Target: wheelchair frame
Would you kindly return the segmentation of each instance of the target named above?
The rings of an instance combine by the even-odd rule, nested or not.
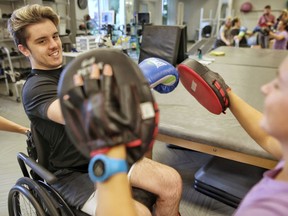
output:
[[[87,216],[87,214],[73,208],[68,205],[55,189],[49,186],[57,181],[57,177],[53,174],[24,153],[21,152],[17,154],[17,159],[24,177],[21,177],[11,189],[10,189],[8,197],[8,204],[9,216],[24,215],[26,210],[22,210],[21,204],[22,204],[20,200],[26,200],[27,207],[30,208],[29,213],[26,214],[30,216],[32,212],[36,215],[43,216],[49,215],[56,216]],[[33,174],[29,174],[27,167],[30,167]],[[31,210],[32,206],[34,208]]]
[[[48,165],[44,153],[46,153],[48,149],[44,149],[39,143],[39,142],[43,144],[44,140],[41,140],[41,137],[37,136],[37,132],[31,124],[31,132],[27,132],[27,141],[26,139],[28,156],[24,153],[20,152],[17,155],[17,159],[23,175],[10,190],[8,196],[8,206],[9,216],[23,216],[25,212],[21,209],[22,202],[26,201],[26,203],[30,209],[29,213],[26,215],[48,216],[46,215],[57,216],[87,216],[89,215],[73,207],[69,206],[61,196],[51,185],[58,181],[57,177],[47,169],[44,167]],[[152,213],[154,204],[156,201],[156,195],[142,189],[133,187],[134,194],[134,199],[140,202],[148,208]],[[27,167],[31,168],[29,173]],[[37,142],[40,146],[36,146]],[[34,137],[31,136],[33,132]]]

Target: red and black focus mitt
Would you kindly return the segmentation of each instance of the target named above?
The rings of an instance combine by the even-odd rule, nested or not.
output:
[[[197,101],[201,104],[209,111],[215,114],[220,114],[221,112],[225,113],[225,111],[229,105],[229,98],[227,92],[230,88],[219,74],[212,71],[207,67],[203,65],[197,61],[193,59],[186,59],[185,61],[178,65],[178,70],[181,82],[191,95],[193,95]]]
[[[61,76],[58,89],[58,94],[66,126],[66,130],[71,140],[81,153],[89,158],[99,154],[107,152],[112,146],[123,144],[127,146],[127,160],[130,165],[142,157],[147,150],[151,148],[158,130],[159,112],[148,83],[143,74],[136,63],[126,55],[119,50],[102,48],[89,51],[80,55],[68,64],[65,68]],[[101,69],[101,65],[109,64],[112,68],[113,72],[113,76],[105,76],[101,74],[99,79],[92,79],[89,77],[92,67],[96,62]],[[83,86],[75,86],[73,80],[73,76],[77,73],[83,77]]]

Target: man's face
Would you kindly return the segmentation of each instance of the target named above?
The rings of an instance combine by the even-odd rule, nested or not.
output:
[[[264,14],[269,15],[271,10],[272,9],[266,8],[264,10]]]
[[[53,22],[47,19],[40,23],[30,25],[26,29],[28,37],[26,38],[27,48],[22,45],[18,45],[19,50],[27,57],[29,58],[32,68],[35,69],[49,70],[58,68],[62,66],[63,59],[62,54],[62,45],[57,28],[53,23]]]
[[[288,58],[286,58],[279,68],[279,71],[277,76],[274,80],[267,84],[262,87],[262,91],[266,96],[264,104],[264,110],[263,114],[264,114],[261,124],[262,128],[271,135],[277,138],[278,140],[287,142],[288,136],[288,116],[287,112],[288,108]]]

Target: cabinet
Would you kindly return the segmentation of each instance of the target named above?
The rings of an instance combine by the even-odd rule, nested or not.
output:
[[[0,0],[0,42],[5,42],[11,40],[9,37],[9,34],[7,30],[7,21],[13,11],[19,7],[24,5],[26,4],[26,0]]]
[[[20,60],[24,57],[22,55],[16,56],[11,57],[10,52],[7,47],[0,47],[1,55],[0,61],[1,65],[1,68],[0,79],[4,79],[7,91],[7,93],[9,96],[13,96],[14,94],[12,90],[10,88],[8,81],[8,79],[10,79],[13,86],[14,86],[16,97],[16,101],[19,102],[20,102],[20,97],[19,93],[18,88],[19,85],[24,83],[24,80],[20,80],[19,78],[21,77],[21,73],[16,71],[14,67],[15,64],[11,62],[13,62],[17,60],[22,61]]]
[[[19,80],[23,72],[24,67],[23,67],[25,59],[24,56],[14,51],[17,50],[16,49],[13,41],[7,29],[7,22],[13,11],[18,8],[26,4],[26,0],[0,0],[0,52],[1,50],[0,57],[0,79],[2,80],[4,79],[8,95],[11,96],[16,95],[16,101],[20,103],[20,97],[18,89],[19,84],[23,84],[23,80]],[[15,87],[13,91],[9,88],[10,86]],[[10,85],[9,82],[13,83]]]

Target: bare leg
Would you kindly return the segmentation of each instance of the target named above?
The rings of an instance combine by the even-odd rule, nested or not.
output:
[[[178,215],[179,209],[179,205],[181,197],[182,189],[182,180],[178,172],[172,168],[163,164],[157,162],[143,157],[143,159],[134,165],[136,166],[134,167],[130,177],[130,182],[132,186],[141,188],[158,195],[155,207],[155,216],[174,216]]]
[[[136,211],[137,215],[138,216],[152,216],[152,215],[149,209],[141,203],[140,203],[136,201],[134,201]]]

